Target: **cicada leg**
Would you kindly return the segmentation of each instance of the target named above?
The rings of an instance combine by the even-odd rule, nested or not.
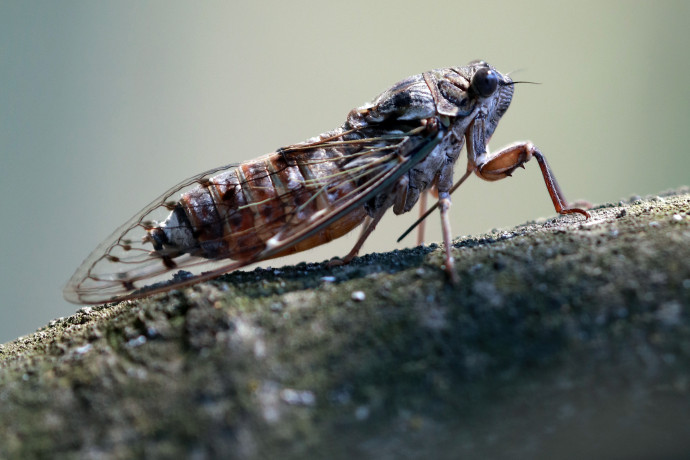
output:
[[[510,176],[517,167],[521,167],[533,157],[537,160],[541,170],[547,190],[552,200],[555,210],[560,214],[577,213],[589,218],[589,213],[568,203],[555,177],[544,156],[538,148],[529,142],[521,142],[506,147],[489,155],[484,161],[476,165],[477,176],[489,181],[494,181]],[[587,207],[588,203],[584,202],[577,202]]]
[[[452,235],[450,226],[449,211],[451,203],[449,192],[439,192],[439,198],[438,203],[440,211],[441,219],[442,232],[445,250],[444,265],[445,270],[448,275],[451,282],[456,284],[458,280],[457,276],[453,268],[454,260],[451,253],[452,247]]]
[[[338,266],[347,264],[357,256],[365,241],[373,231],[378,223],[385,213],[386,209],[384,209],[378,211],[374,217],[366,216],[360,235],[354,246],[348,254],[341,258],[335,258],[329,261],[328,266]]]
[[[428,191],[424,190],[420,195],[419,200],[419,216],[422,220],[426,212],[427,204]],[[423,219],[418,227],[417,238],[417,246],[424,244],[425,229],[425,225]]]
[[[377,209],[373,216],[366,216],[360,236],[351,251],[345,257],[332,259],[329,263],[329,266],[337,266],[349,263],[352,259],[356,257],[366,240],[376,227],[379,222],[390,206],[392,205],[396,213],[402,212],[409,186],[409,181],[407,176],[403,176],[396,184],[392,194],[388,197],[388,202]]]

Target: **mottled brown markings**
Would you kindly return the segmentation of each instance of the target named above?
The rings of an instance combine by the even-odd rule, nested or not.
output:
[[[236,228],[240,228],[242,224],[243,218],[241,212],[237,211],[230,213],[227,218],[227,220],[231,226],[232,227]]]
[[[298,164],[299,170],[304,179],[305,188],[309,189],[313,196],[310,199],[316,200],[318,209],[327,209],[329,205],[327,198],[321,192],[319,183],[319,179],[312,169],[312,166],[305,161],[300,161]]]
[[[281,206],[283,217],[283,222],[286,223],[290,221],[294,215],[296,198],[299,193],[299,189],[303,189],[303,179],[301,175],[297,176],[299,172],[298,168],[293,166],[288,166],[283,155],[272,155],[267,158],[266,164],[266,168],[269,173],[272,182],[276,190],[277,200]]]
[[[287,148],[279,148],[276,152],[276,154],[280,156],[286,164],[289,164],[289,160],[286,156],[286,152],[287,153],[289,149]]]
[[[220,199],[225,202],[229,202],[226,204],[229,205],[231,210],[232,209],[236,209],[236,205],[235,201],[237,193],[234,187],[229,187],[223,194]]]
[[[254,162],[246,163],[240,167],[246,177],[250,182],[245,188],[251,197],[252,209],[254,213],[255,223],[258,224],[256,228],[258,238],[265,242],[272,237],[284,221],[281,206],[274,206],[274,202],[277,200],[276,193],[276,188],[271,179],[265,159],[259,159]]]
[[[234,171],[240,185],[237,190],[236,197],[236,201],[237,209],[230,216],[226,216],[225,223],[231,226],[226,237],[228,249],[233,259],[241,259],[249,257],[261,250],[265,247],[265,243],[252,232],[247,232],[246,229],[253,229],[256,224],[253,211],[244,207],[252,200],[250,187],[247,186],[248,180],[245,173],[241,167],[237,167]]]
[[[177,267],[177,265],[173,259],[168,255],[165,255],[161,257],[164,266],[169,269],[172,269]]]

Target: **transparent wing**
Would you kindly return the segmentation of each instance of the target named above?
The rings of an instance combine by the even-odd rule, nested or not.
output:
[[[202,257],[196,247],[176,247],[174,251],[155,246],[149,232],[165,221],[178,204],[181,196],[209,186],[215,179],[237,168],[241,165],[228,165],[199,174],[171,188],[119,228],[93,251],[74,274],[64,289],[64,296],[68,301],[79,304],[94,304],[136,298],[199,282],[259,261],[286,254],[308,239],[355,211],[360,212],[367,201],[390,189],[398,178],[420,161],[438,144],[443,134],[418,124],[393,129],[364,127],[345,131],[339,130],[321,136],[315,140],[283,148],[268,156],[287,167],[303,167],[306,163],[338,167],[328,169],[331,173],[302,179],[302,184],[281,189],[279,196],[275,199],[293,206],[269,206],[268,200],[254,199],[225,210],[225,219],[238,219],[247,211],[262,212],[261,222],[241,227],[231,235],[222,234],[204,241],[205,245],[224,244],[230,237],[235,241],[246,241],[241,254],[234,258]],[[241,188],[261,191],[267,188],[266,183],[278,181],[279,169],[244,178]],[[338,191],[342,192],[335,201],[319,200],[319,196]],[[338,148],[341,155],[318,155],[312,152],[326,152]],[[262,240],[253,235],[264,235]]]

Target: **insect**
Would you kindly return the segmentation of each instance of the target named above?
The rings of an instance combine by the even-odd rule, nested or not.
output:
[[[587,211],[568,205],[541,151],[530,142],[515,143],[491,154],[487,149],[488,142],[511,101],[516,82],[483,61],[473,61],[465,66],[433,70],[401,80],[369,103],[351,111],[342,127],[248,162],[216,168],[193,177],[173,187],[122,226],[92,252],[66,285],[63,297],[77,304],[101,303],[136,298],[202,281],[256,262],[301,251],[329,242],[364,224],[359,239],[340,263],[346,263],[353,259],[386,211],[392,207],[395,214],[407,213],[429,189],[437,193],[438,201],[422,217],[439,207],[445,251],[445,270],[453,278],[449,216],[450,194],[472,173],[491,182],[508,176],[532,158],[537,160],[556,211],[561,214],[576,213],[589,217]],[[453,169],[464,145],[469,159],[464,175],[453,184]]]

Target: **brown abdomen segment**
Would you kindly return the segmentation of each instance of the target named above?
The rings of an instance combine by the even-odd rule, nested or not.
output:
[[[334,149],[310,148],[291,153],[288,165],[283,154],[275,153],[240,165],[209,179],[181,196],[180,205],[186,215],[191,234],[197,243],[193,251],[187,251],[206,258],[244,260],[251,258],[266,248],[266,242],[278,233],[289,234],[291,230],[304,228],[314,217],[316,213],[334,206],[338,201],[352,196],[356,186],[352,180],[340,170],[338,159],[343,155]],[[331,225],[316,232],[308,238],[271,257],[277,257],[305,250],[326,243],[347,233],[362,222],[366,215],[363,207],[359,207]]]

